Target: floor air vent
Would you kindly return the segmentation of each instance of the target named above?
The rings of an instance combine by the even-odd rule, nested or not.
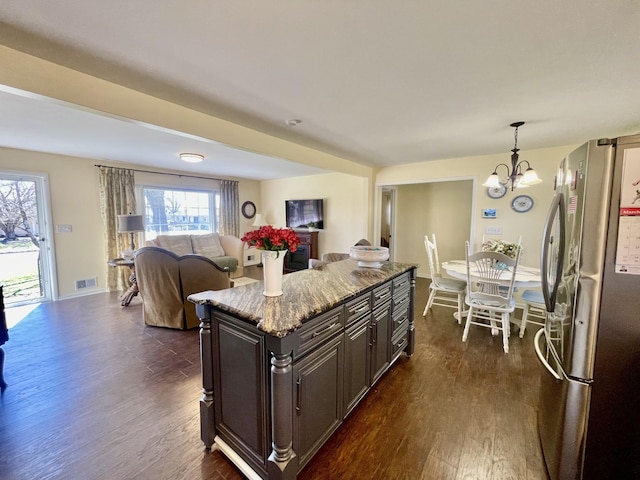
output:
[[[93,278],[78,280],[76,280],[75,285],[76,290],[79,290],[88,288],[92,288],[97,286],[97,280],[95,277]]]

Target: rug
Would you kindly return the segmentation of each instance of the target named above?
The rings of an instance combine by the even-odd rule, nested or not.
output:
[[[237,287],[250,284],[259,281],[248,277],[238,277],[231,280],[234,282],[234,287]]]

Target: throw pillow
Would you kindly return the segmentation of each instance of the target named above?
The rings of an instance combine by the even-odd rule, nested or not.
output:
[[[178,235],[174,236],[170,235],[158,235],[157,239],[159,246],[167,249],[180,256],[193,253],[192,246],[188,235]]]
[[[225,256],[225,252],[221,244],[219,236],[216,232],[211,234],[191,235],[191,242],[193,250],[193,253],[210,258]]]

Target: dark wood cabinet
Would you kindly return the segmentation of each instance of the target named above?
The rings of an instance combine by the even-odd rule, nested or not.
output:
[[[390,353],[391,349],[390,344],[391,308],[391,302],[387,302],[375,310],[372,315],[369,334],[371,349],[371,376],[370,385],[372,385],[379,379],[389,366],[391,358]]]
[[[345,415],[348,415],[368,391],[370,384],[370,353],[371,349],[369,343],[370,321],[371,317],[370,312],[345,330],[345,335],[344,403]]]
[[[318,231],[296,231],[299,238],[300,242],[295,252],[287,252],[284,262],[284,269],[285,273],[306,269],[308,269],[309,259],[318,259]]]
[[[203,292],[191,296],[202,322],[200,335],[203,388],[200,410],[202,439],[207,447],[217,446],[248,478],[276,480],[294,479],[376,382],[405,350],[408,356],[414,352],[413,306],[415,266],[391,263],[379,270],[359,269],[355,260],[333,263],[321,271],[302,271],[285,276],[283,297],[264,298],[261,288]]]
[[[307,356],[293,364],[293,377],[295,384],[293,390],[295,412],[293,430],[293,448],[299,458],[299,469],[303,468],[313,455],[325,442],[342,422],[344,338],[341,332],[329,340],[326,344]]]

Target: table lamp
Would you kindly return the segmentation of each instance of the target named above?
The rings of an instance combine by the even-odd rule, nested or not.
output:
[[[127,215],[117,215],[118,223],[118,227],[117,229],[118,233],[130,233],[131,237],[130,254],[132,254],[135,250],[134,233],[144,231],[144,223],[142,215],[129,214]],[[123,251],[123,257],[125,256]]]
[[[264,217],[263,216],[263,215],[258,213],[255,217],[254,221],[251,226],[258,227],[268,225],[268,223]]]

